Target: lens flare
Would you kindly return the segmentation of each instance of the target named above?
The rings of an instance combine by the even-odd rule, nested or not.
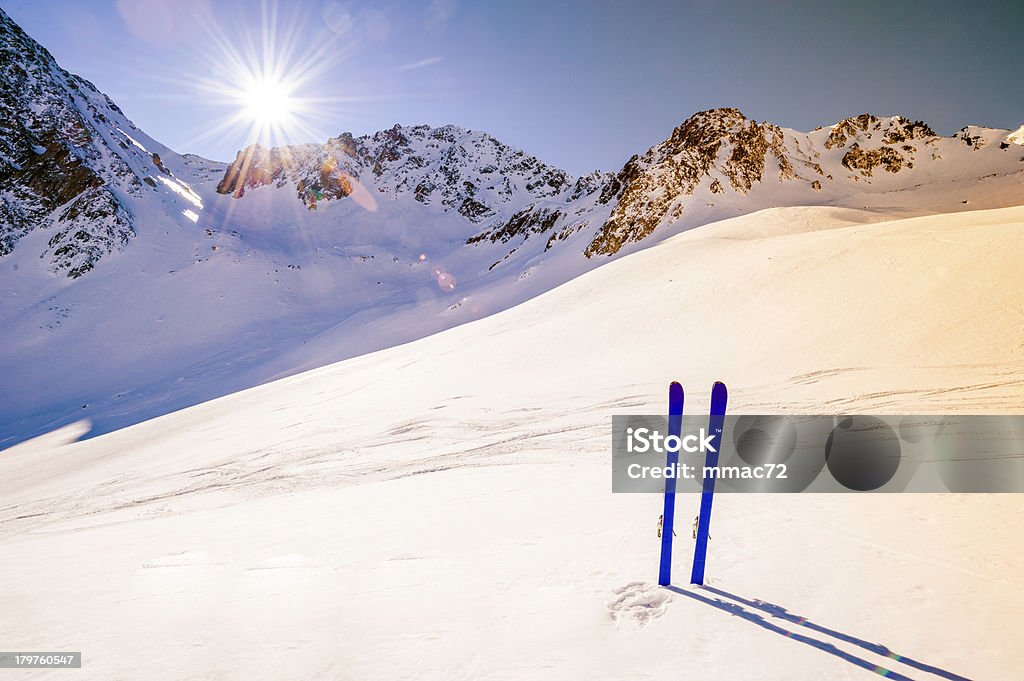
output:
[[[456,285],[456,279],[451,273],[444,271],[437,276],[437,285],[443,290],[450,291],[455,289]]]

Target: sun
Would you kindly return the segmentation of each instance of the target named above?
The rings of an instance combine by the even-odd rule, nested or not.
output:
[[[255,79],[245,88],[242,98],[245,117],[260,126],[280,126],[287,122],[293,114],[295,107],[292,98],[292,90],[282,79],[268,78]]]
[[[209,71],[188,80],[206,102],[224,110],[223,116],[211,121],[194,139],[203,140],[225,137],[241,149],[253,144],[282,147],[328,136],[335,126],[338,118],[348,112],[350,106],[373,98],[351,94],[323,93],[323,76],[335,71],[351,53],[351,47],[340,48],[337,40],[311,40],[302,14],[290,14],[285,8],[293,5],[279,0],[262,0],[260,4],[260,23],[243,30],[229,32],[211,19],[201,23],[206,39],[202,41],[204,61],[210,64]]]

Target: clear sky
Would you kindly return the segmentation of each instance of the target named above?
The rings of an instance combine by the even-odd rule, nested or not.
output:
[[[487,132],[573,173],[618,169],[628,157],[662,140],[693,111],[719,106],[736,106],[750,117],[805,131],[864,111],[924,119],[944,135],[968,123],[1016,129],[1024,120],[1024,3],[898,2],[600,2],[445,0],[417,2],[342,0],[281,0],[276,7],[261,0],[2,0],[2,7],[68,69],[96,83],[148,134],[177,150],[229,161],[254,133],[248,120],[233,120],[246,101],[224,95],[242,83],[241,69],[259,72],[261,59],[278,64],[292,103],[302,109],[276,135],[291,142],[320,141],[346,130],[360,135],[401,123],[455,124]]]

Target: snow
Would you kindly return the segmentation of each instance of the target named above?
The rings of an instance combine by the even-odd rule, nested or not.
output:
[[[195,207],[201,210],[203,206],[202,200],[188,185],[181,181],[176,179],[169,179],[159,175],[157,179],[174,192],[185,199]]]
[[[150,153],[147,148],[120,128],[115,126],[115,129],[123,136],[133,145],[137,148],[146,153]]]
[[[1018,413],[1024,403],[1024,365],[1018,328],[1001,320],[1021,318],[1016,266],[1024,255],[1024,207],[897,218],[876,210],[799,207],[767,210],[690,230],[594,270],[511,309],[418,340],[253,388],[91,439],[76,441],[91,417],[0,454],[0,589],[6,597],[0,635],[8,649],[80,650],[90,678],[206,679],[353,678],[567,678],[866,679],[864,665],[912,678],[1014,679],[1017,626],[1024,611],[1023,508],[1015,495],[727,495],[716,502],[706,589],[656,587],[658,496],[610,494],[608,438],[612,413],[660,413],[669,379],[685,383],[688,413],[704,412],[713,379],[730,384],[730,412]],[[677,580],[684,582],[692,543],[681,532],[675,562]],[[677,519],[687,528],[698,500],[680,498]]]
[[[732,413],[824,411],[1020,413],[1024,398],[1018,265],[1024,255],[1022,160],[992,142],[1024,140],[1018,132],[968,126],[959,136],[913,141],[913,172],[858,174],[840,164],[845,149],[823,150],[830,127],[810,133],[784,130],[786,145],[804,175],[778,183],[776,163],[749,191],[721,196],[709,191],[725,156],[649,237],[608,258],[585,259],[581,252],[613,208],[592,194],[573,200],[574,182],[537,183],[560,172],[481,133],[450,126],[394,129],[411,140],[402,164],[361,175],[352,201],[326,201],[307,211],[292,181],[251,190],[237,200],[214,191],[227,166],[170,150],[137,128],[89,83],[60,70],[48,55],[28,72],[25,112],[61,119],[82,113],[90,134],[61,127],[70,149],[101,175],[131,217],[139,235],[78,281],[54,275],[43,258],[58,225],[38,225],[0,263],[0,377],[0,545],[1,639],[7,649],[82,650],[88,678],[552,678],[863,679],[866,668],[893,678],[1014,678],[1016,633],[1024,608],[1021,503],[1012,495],[728,496],[716,508],[707,589],[655,587],[658,497],[609,494],[608,433],[613,412],[662,412],[667,381],[684,381],[689,413],[707,410],[707,388],[718,378],[730,384]],[[461,180],[473,182],[501,222],[523,208],[566,210],[554,232],[587,221],[548,252],[546,233],[522,242],[465,244],[490,225],[457,217]],[[423,205],[413,197],[420,182],[456,177]],[[291,147],[297,166],[320,159],[321,144]],[[685,577],[691,544],[682,533],[675,574]],[[678,520],[684,528],[697,500],[682,498]],[[650,196],[669,190],[656,163]],[[390,132],[361,140],[382,152]],[[875,133],[905,119],[880,118]]]
[[[1022,126],[1007,136],[1005,142],[1013,144],[1024,145],[1024,124]]]

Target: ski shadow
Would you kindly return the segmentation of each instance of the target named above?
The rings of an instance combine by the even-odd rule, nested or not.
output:
[[[926,663],[894,653],[886,646],[861,639],[814,623],[803,617],[791,613],[781,606],[755,599],[750,600],[711,586],[702,586],[697,588],[718,597],[707,596],[674,586],[665,587],[674,593],[688,597],[742,618],[772,632],[821,650],[852,664],[890,679],[901,681],[914,681],[911,678],[845,651],[824,640],[791,631],[771,622],[769,618],[777,618],[861,648],[923,672],[929,673],[950,681],[973,681],[968,678]]]

